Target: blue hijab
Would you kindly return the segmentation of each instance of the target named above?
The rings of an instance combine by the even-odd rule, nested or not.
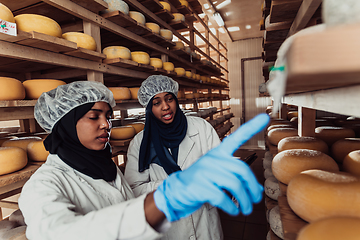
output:
[[[173,122],[166,124],[156,118],[152,111],[153,104],[152,101],[154,97],[150,100],[146,108],[146,118],[142,142],[141,143],[139,157],[139,172],[142,172],[147,169],[151,163],[155,163],[163,167],[167,174],[169,175],[174,172],[181,170],[177,163],[179,146],[186,134],[187,130],[187,120],[179,106],[177,97],[173,93],[169,93],[176,99],[177,107]]]

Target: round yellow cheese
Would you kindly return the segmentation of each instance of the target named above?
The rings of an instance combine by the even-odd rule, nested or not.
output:
[[[23,82],[23,86],[25,87],[26,97],[28,99],[38,99],[43,92],[47,92],[61,85],[65,85],[66,84],[64,81],[52,79],[33,79],[31,80],[27,80]]]
[[[29,160],[38,161],[46,161],[47,157],[48,157],[49,153],[45,148],[43,141],[44,140],[38,140],[30,142],[27,146],[27,152]]]
[[[351,152],[356,150],[360,150],[360,138],[345,138],[337,141],[331,146],[331,155],[337,162],[342,163],[346,155],[347,155]]]
[[[91,36],[87,34],[79,32],[68,32],[63,34],[62,33],[62,37],[67,40],[70,41],[77,43],[77,47],[79,47],[94,51],[97,49],[97,46],[94,38]]]
[[[14,136],[6,136],[8,137],[4,137],[0,138],[0,146],[2,146],[2,144],[6,141],[7,141],[11,139],[18,138]]]
[[[39,137],[18,137],[20,138],[16,138],[10,139],[2,143],[1,147],[17,147],[21,148],[26,151],[29,143],[34,141],[43,140]]]
[[[163,63],[161,59],[157,58],[150,58],[150,65],[156,68],[161,68],[163,67]]]
[[[301,172],[306,170],[313,169],[320,169],[330,171],[339,171],[339,168],[336,162],[332,158],[325,154],[319,151],[306,149],[294,149],[283,151],[275,155],[272,162],[272,171],[274,176],[281,182],[285,184],[289,184],[290,180],[295,176]]]
[[[185,47],[184,43],[181,41],[176,41],[174,42],[175,44],[176,45],[171,48],[176,50],[180,49],[184,49]]]
[[[200,80],[201,78],[200,74],[195,74],[195,78],[196,80]]]
[[[147,22],[145,25],[147,27],[150,29],[151,29],[152,32],[158,34],[160,34],[160,26],[158,24],[154,23]]]
[[[33,31],[61,38],[62,36],[62,31],[60,25],[55,21],[50,18],[41,15],[33,14],[21,14],[14,17],[15,21],[17,25],[17,29],[20,30],[27,32]]]
[[[329,152],[327,144],[323,141],[314,137],[306,137],[295,136],[291,137],[286,137],[279,141],[278,146],[278,152],[285,151],[283,150],[298,149],[307,149],[320,151],[326,154]],[[280,126],[282,125],[278,125],[276,126]]]
[[[185,71],[185,76],[191,78],[192,78],[192,74],[193,75],[191,71]]]
[[[188,7],[189,4],[188,3],[186,0],[180,0],[181,5]]]
[[[163,65],[163,69],[169,71],[174,71],[174,64],[171,62],[164,62]]]
[[[111,129],[111,131],[110,138],[114,140],[122,140],[132,138],[136,133],[135,128],[132,126],[118,126],[120,127],[115,127]]]
[[[360,183],[359,178],[348,173],[340,172],[332,172],[317,169],[305,171],[293,178],[288,185],[287,190],[287,199],[290,207],[298,216],[306,221],[311,222],[335,216],[345,216],[360,217]]]
[[[129,11],[129,16],[140,24],[143,25],[145,25],[146,19],[145,21],[145,17],[142,13],[135,11]]]
[[[8,7],[1,3],[0,4],[0,19],[10,22],[15,23],[15,20],[12,12]]]
[[[200,80],[203,82],[207,82],[207,77],[205,76],[200,76]]]
[[[143,122],[134,122],[132,123],[126,124],[129,126],[135,127],[134,128],[136,132],[136,134],[143,130],[145,125]]]
[[[117,58],[126,59],[130,60],[131,58],[131,52],[128,48],[121,46],[110,46],[103,49],[103,54],[105,54],[107,59],[112,59]]]
[[[0,175],[2,175],[14,172],[19,170],[26,166],[28,161],[26,152],[24,149],[17,147],[0,147]]]
[[[174,19],[170,20],[174,22],[177,21],[185,21],[185,16],[183,14],[179,13],[173,13]]]
[[[330,148],[332,144],[341,139],[348,138],[354,138],[355,136],[355,132],[351,129],[340,127],[324,126],[319,127],[315,128],[315,137],[321,139],[327,143]]]
[[[171,12],[171,7],[169,3],[164,1],[159,1],[160,3],[163,7],[163,9],[165,9],[170,12]]]
[[[134,88],[129,88],[129,89],[131,93],[131,99],[136,100],[138,99],[137,96],[139,88],[140,87],[132,87]]]
[[[293,125],[289,123],[290,124],[283,123],[285,124],[281,124],[271,125],[269,126],[266,131],[268,132],[273,129],[278,128],[292,128],[296,129]]]
[[[135,52],[131,52],[132,60],[139,63],[145,64],[149,64],[150,62],[150,57],[148,53],[140,51],[133,51]]]
[[[119,11],[127,15],[129,14],[129,7],[126,2],[125,2],[121,0],[104,0],[108,5],[108,9],[102,12],[106,12]]]
[[[130,88],[124,87],[108,87],[109,89],[113,94],[115,100],[126,100],[131,99],[131,93],[129,89]]]
[[[168,40],[172,40],[173,36],[173,34],[171,30],[165,29],[160,29],[160,35],[166,39]]]
[[[287,113],[287,119],[289,120],[293,118],[294,117],[298,117],[298,112],[295,111],[291,111]]]
[[[184,76],[185,74],[185,69],[180,67],[176,67],[178,68],[174,68],[174,70],[177,74],[177,76]]]
[[[18,80],[14,78],[4,77],[0,77],[0,100],[21,100],[25,98],[25,89],[22,83]]]
[[[353,174],[360,177],[360,150],[356,150],[349,153],[344,157],[342,166],[342,170],[349,173]]]
[[[285,137],[298,136],[298,130],[294,128],[274,128],[268,132],[268,139],[270,143],[274,145],[278,145],[279,141]]]

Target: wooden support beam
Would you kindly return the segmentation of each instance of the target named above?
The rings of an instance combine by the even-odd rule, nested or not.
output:
[[[298,135],[302,137],[305,136],[311,137],[315,137],[315,126],[316,110],[303,107],[298,107]]]

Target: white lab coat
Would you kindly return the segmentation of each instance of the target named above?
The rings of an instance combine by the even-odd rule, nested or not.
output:
[[[187,239],[194,240],[216,240],[223,239],[223,235],[220,220],[217,209],[206,203],[203,207],[190,216],[173,223],[162,239],[170,240],[183,240]],[[214,128],[204,119],[197,117],[187,116],[188,129],[185,137],[179,146],[178,160],[178,164],[182,170],[186,169],[208,151],[219,144],[220,140]],[[140,147],[143,136],[143,131],[136,135],[129,145],[125,173],[125,177],[133,190],[136,197],[154,190],[169,176],[162,167],[154,163],[149,165],[149,169],[142,172],[138,172],[138,163]]]
[[[137,239],[158,239],[161,235],[152,228],[146,221],[144,211],[144,201],[146,194],[135,199],[131,189],[119,169],[115,181],[110,184],[103,180],[96,180],[75,170],[66,164],[56,155],[49,155],[47,160],[31,177],[23,187],[19,200],[19,206],[24,216],[27,226],[26,235],[29,240],[50,240],[54,239],[65,240],[77,240],[81,239],[94,240]]]

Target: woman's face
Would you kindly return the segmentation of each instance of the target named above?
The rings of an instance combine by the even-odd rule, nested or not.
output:
[[[112,112],[107,102],[96,102],[93,106],[83,117],[79,119],[76,125],[77,134],[79,139],[83,146],[91,150],[101,150],[105,148],[106,144],[109,140],[110,136],[110,130],[112,126],[110,120]]]
[[[155,117],[166,124],[173,122],[177,107],[177,103],[172,94],[165,92],[164,93],[160,93],[154,96],[153,100],[152,101],[153,104],[152,111]]]

